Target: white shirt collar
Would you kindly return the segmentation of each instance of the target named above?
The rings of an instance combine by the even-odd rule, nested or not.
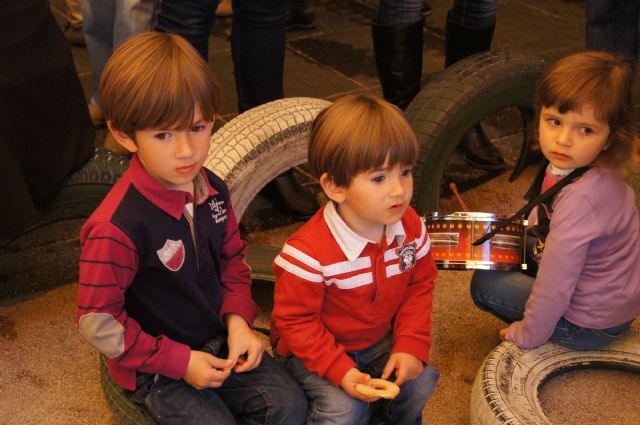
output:
[[[339,215],[332,201],[329,201],[324,210],[323,215],[331,233],[349,261],[353,261],[358,258],[368,243],[378,244],[378,241],[372,241],[358,234],[349,227]],[[387,245],[390,245],[395,239],[400,246],[407,236],[401,221],[399,221],[386,227],[385,233]]]

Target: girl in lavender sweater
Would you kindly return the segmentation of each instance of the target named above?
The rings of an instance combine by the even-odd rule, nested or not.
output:
[[[640,246],[639,221],[634,192],[624,181],[624,174],[634,163],[638,147],[632,116],[631,88],[633,80],[632,71],[610,54],[599,52],[582,52],[561,59],[538,82],[536,97],[539,113],[539,138],[541,150],[549,163],[537,191],[544,192],[574,170],[586,171],[562,189],[550,200],[537,206],[528,218],[537,240],[531,251],[535,273],[475,271],[471,284],[471,295],[477,306],[510,324],[499,331],[500,338],[514,343],[523,348],[531,348],[550,341],[575,349],[592,349],[609,343],[626,331],[640,311]]]

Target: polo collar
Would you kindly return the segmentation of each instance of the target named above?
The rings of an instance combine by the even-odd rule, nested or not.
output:
[[[155,205],[176,219],[180,219],[186,204],[193,202],[190,192],[168,189],[161,184],[150,175],[143,166],[135,153],[131,159],[129,169],[133,185],[148,199]],[[201,168],[194,181],[196,204],[201,204],[211,196],[218,194],[217,190],[211,186],[207,177],[204,167]]]
[[[324,220],[327,224],[330,231],[341,249],[349,261],[353,261],[360,257],[365,247],[370,243],[377,245],[378,241],[372,241],[358,234],[349,227],[339,215],[333,202],[329,201],[325,207],[323,213]],[[396,222],[396,223],[386,226],[385,237],[388,246],[395,240],[400,246],[406,238],[406,233],[401,221]]]

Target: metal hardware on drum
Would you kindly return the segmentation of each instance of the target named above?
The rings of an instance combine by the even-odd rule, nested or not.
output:
[[[434,212],[425,214],[424,220],[431,242],[431,251],[438,269],[465,270],[470,269],[493,270],[526,270],[528,265],[524,262],[525,236],[526,220],[515,220],[505,226],[506,216],[480,212],[457,212],[447,215]],[[478,246],[473,246],[473,242],[490,231],[498,231],[492,238]]]

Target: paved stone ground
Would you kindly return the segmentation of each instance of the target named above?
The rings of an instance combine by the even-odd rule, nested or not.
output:
[[[83,220],[75,219],[53,224],[29,233],[0,250],[0,424],[116,424],[100,391],[96,352],[81,340],[75,329],[74,316],[78,250],[78,232]],[[319,97],[331,100],[348,93],[367,92],[380,94],[371,47],[369,23],[374,14],[375,2],[368,0],[311,0],[318,26],[313,31],[290,34],[287,45],[285,77],[286,95]],[[468,424],[470,388],[477,370],[487,354],[498,342],[497,333],[501,323],[474,308],[468,296],[469,272],[444,271],[440,275],[434,306],[434,343],[431,360],[442,373],[436,392],[425,408],[424,424]],[[550,61],[584,48],[583,36],[584,2],[575,0],[503,0],[500,6],[493,48],[520,52]],[[574,375],[559,376],[545,388],[541,397],[548,416],[557,424],[608,423],[637,424],[637,407],[640,395],[640,378],[633,374],[578,372]],[[534,171],[529,169],[513,184],[503,175],[463,194],[471,211],[509,212],[520,205],[520,198]],[[278,247],[300,223],[278,214],[267,200],[257,197],[244,220],[248,242]],[[228,121],[236,115],[236,101],[229,45],[225,32],[230,24],[228,20],[217,21],[210,40],[210,62],[217,74],[224,93],[221,121]],[[443,64],[443,40],[445,16],[451,0],[433,0],[425,36],[424,81],[441,71]],[[93,89],[85,49],[73,47],[72,51],[85,94],[89,97]],[[271,305],[271,284],[259,282],[256,286],[256,296],[262,309],[258,325],[266,326]],[[454,199],[442,199],[443,211],[459,210]],[[50,0],[56,16],[60,18],[64,5],[62,0]],[[105,134],[102,129],[95,144],[100,145]],[[318,190],[314,182],[308,181],[308,186]]]

